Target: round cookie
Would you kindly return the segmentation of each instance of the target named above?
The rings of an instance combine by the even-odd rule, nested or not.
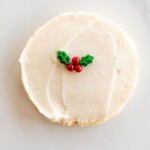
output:
[[[81,126],[86,126],[101,123],[113,117],[122,110],[132,94],[136,84],[138,69],[138,60],[135,45],[131,39],[120,27],[109,20],[103,17],[93,13],[67,13],[56,17],[40,28],[35,32],[34,36],[30,38],[21,55],[20,59],[22,74],[22,80],[25,88],[31,100],[41,113],[53,122],[56,122],[68,125],[78,124]],[[93,63],[83,68],[82,72],[78,73],[74,71],[70,73],[66,68],[66,66],[60,63],[57,57],[57,54],[60,49],[64,50],[72,59],[75,55],[80,58],[89,54],[94,56]]]

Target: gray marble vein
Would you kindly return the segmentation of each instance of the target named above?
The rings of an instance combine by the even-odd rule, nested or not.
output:
[[[149,25],[150,27],[150,0],[130,0],[132,3],[143,16],[143,17],[145,20]]]

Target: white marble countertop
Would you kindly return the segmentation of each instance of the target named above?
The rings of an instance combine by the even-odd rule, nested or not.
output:
[[[11,0],[0,0],[0,150],[16,150],[20,149],[27,150],[40,150],[42,149],[47,150],[51,149],[58,150],[119,150],[150,150],[150,83],[149,79],[150,75],[150,0]],[[105,16],[116,22],[125,29],[128,34],[132,37],[136,44],[138,51],[140,62],[140,71],[138,84],[134,95],[121,114],[114,119],[102,125],[85,128],[73,127],[69,128],[54,124],[49,123],[49,121],[39,114],[29,101],[23,90],[20,79],[20,67],[18,60],[20,54],[28,38],[34,31],[37,27],[43,24],[56,15],[60,13],[71,11],[81,11],[93,11]]]

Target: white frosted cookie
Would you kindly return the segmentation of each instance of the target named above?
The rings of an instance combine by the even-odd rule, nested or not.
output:
[[[20,59],[22,75],[22,82],[31,100],[41,113],[51,121],[69,125],[79,124],[81,126],[86,126],[101,123],[112,118],[113,117],[122,110],[132,94],[136,84],[138,69],[138,59],[135,45],[131,39],[120,27],[109,20],[101,16],[99,16],[93,13],[67,13],[56,17],[43,26],[39,28],[29,40],[22,53]],[[75,56],[82,58],[83,56],[90,55],[94,57],[93,62],[86,66],[82,66],[82,72],[68,71],[66,65],[61,63],[57,56],[59,50],[63,50],[71,59]]]

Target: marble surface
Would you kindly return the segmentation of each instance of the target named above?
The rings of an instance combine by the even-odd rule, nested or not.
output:
[[[0,0],[0,150],[16,150],[20,149],[27,150],[39,150],[43,149],[46,150],[50,149],[61,150],[84,150],[82,149],[91,150],[150,150],[150,81],[149,83],[150,72],[150,0],[71,0],[11,0]],[[74,127],[69,128],[54,124],[52,124],[46,119],[38,113],[24,93],[20,78],[20,66],[18,62],[18,59],[22,50],[26,43],[28,38],[38,26],[42,25],[54,16],[64,12],[73,11],[81,11],[91,11],[96,12],[115,21],[127,31],[135,42],[137,47],[140,61],[140,72],[137,87],[134,95],[121,114],[112,120],[97,126],[84,128]]]

